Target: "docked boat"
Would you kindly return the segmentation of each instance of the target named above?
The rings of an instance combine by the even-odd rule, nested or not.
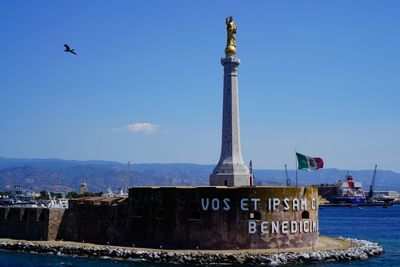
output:
[[[343,181],[341,180],[337,181],[335,185],[336,185],[337,193],[336,195],[328,198],[327,200],[331,203],[344,203],[357,204],[361,204],[366,202],[366,197],[362,187],[362,183],[354,181],[354,180],[351,175],[347,175],[346,179]]]
[[[21,185],[15,184],[14,187],[9,196],[4,196],[0,202],[0,205],[3,206],[26,207],[38,207],[34,192],[29,191],[25,190],[22,189]]]
[[[45,208],[57,208],[68,209],[68,200],[64,197],[60,198],[52,197],[50,193],[51,192],[47,192],[49,199],[42,199],[36,200],[37,193],[22,189],[21,185],[15,184],[13,189],[10,195],[4,196],[0,196],[0,206],[15,207],[23,207],[38,208],[36,207]]]

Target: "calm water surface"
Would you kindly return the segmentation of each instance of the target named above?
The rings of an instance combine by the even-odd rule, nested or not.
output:
[[[331,236],[342,236],[368,240],[381,243],[385,249],[385,253],[381,256],[372,258],[366,261],[356,261],[344,263],[322,264],[317,264],[313,266],[325,266],[329,267],[342,266],[377,266],[381,267],[392,266],[400,266],[400,205],[396,205],[388,208],[376,207],[357,207],[351,208],[347,207],[343,208],[333,207],[320,209],[320,226],[321,234]],[[116,261],[101,259],[46,255],[12,252],[0,251],[0,266],[22,267],[59,266],[105,267],[111,266],[120,267],[126,266],[149,267],[160,267],[179,266],[177,265],[157,264],[122,261]]]

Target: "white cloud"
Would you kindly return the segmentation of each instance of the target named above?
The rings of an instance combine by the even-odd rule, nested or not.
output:
[[[133,123],[123,127],[112,129],[114,131],[124,131],[137,132],[141,132],[146,134],[150,134],[154,133],[158,130],[158,126],[154,124],[146,122],[142,122],[144,123]]]

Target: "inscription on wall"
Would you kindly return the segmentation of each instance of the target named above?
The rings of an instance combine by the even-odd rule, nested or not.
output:
[[[287,198],[269,198],[262,200],[259,198],[241,198],[237,204],[242,212],[249,213],[248,227],[247,228],[249,234],[288,234],[319,232],[318,220],[309,220],[309,210],[314,210],[318,209],[318,204],[317,199],[313,198],[309,199],[303,198]],[[201,209],[205,212],[209,211],[216,212],[228,212],[235,208],[236,208],[230,198],[201,198]],[[255,212],[265,212],[269,213],[280,212],[288,212],[291,211],[298,211],[302,212],[300,219],[296,220],[295,217],[291,220],[282,220],[262,221],[261,219],[257,220],[254,215]]]

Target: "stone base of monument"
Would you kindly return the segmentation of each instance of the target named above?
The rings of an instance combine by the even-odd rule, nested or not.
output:
[[[280,249],[310,247],[317,245],[319,231],[318,220],[318,194],[317,189],[304,187],[289,187],[245,186],[237,187],[215,186],[207,186],[203,187],[131,187],[129,193],[130,236],[129,240],[136,245],[143,247],[182,249]]]

